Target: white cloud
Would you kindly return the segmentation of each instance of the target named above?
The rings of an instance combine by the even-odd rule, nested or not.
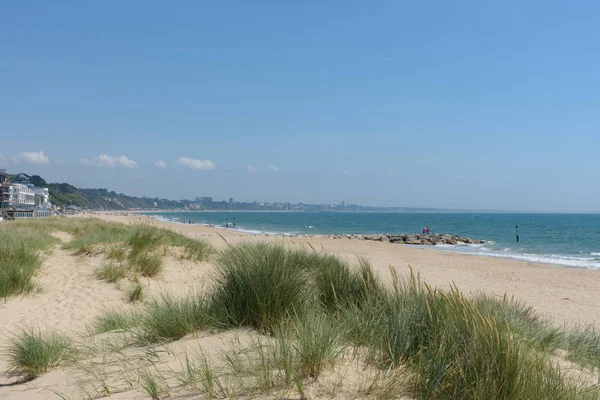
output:
[[[166,162],[162,160],[159,160],[154,163],[154,166],[159,167],[157,168],[167,169],[167,164]]]
[[[65,163],[64,159],[56,159],[55,158],[54,163],[59,166],[63,166]]]
[[[47,165],[50,163],[50,159],[41,151],[38,152],[22,152],[11,158],[14,162],[23,162],[28,164],[43,165]]]
[[[246,171],[251,173],[256,171],[256,167],[251,165],[247,165],[246,167],[245,165],[245,169]]]
[[[116,157],[111,156],[104,154],[102,154],[92,159],[81,159],[80,162],[82,165],[89,166],[102,167],[113,168],[118,167],[133,168],[137,168],[138,166],[137,162],[134,161],[123,155]]]
[[[279,166],[275,165],[270,165],[272,166],[268,166],[269,169],[275,172],[279,172],[280,170]]]
[[[175,165],[176,164],[199,170],[212,170],[216,168],[215,164],[210,160],[199,160],[191,158],[185,157],[181,157],[175,161]]]

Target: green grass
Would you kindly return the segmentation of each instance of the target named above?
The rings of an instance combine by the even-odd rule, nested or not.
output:
[[[176,298],[165,294],[161,298],[154,301],[147,306],[142,317],[142,328],[144,340],[150,342],[164,341],[180,339],[188,334],[212,327],[217,324],[209,311],[209,306],[204,296],[200,294],[191,294],[182,298]]]
[[[315,263],[317,267],[314,269],[316,289],[318,298],[322,305],[330,311],[335,312],[345,308],[356,306],[360,308],[369,298],[381,295],[384,291],[383,287],[374,275],[368,260],[359,257],[357,265],[353,266],[332,255],[320,255],[318,256],[312,256],[317,258]]]
[[[566,350],[568,359],[583,366],[592,368],[597,370],[600,369],[600,332],[592,326],[577,326],[568,330],[561,335],[561,343],[556,347]]]
[[[113,245],[108,247],[106,251],[107,258],[120,262],[123,262],[126,258],[128,254],[128,250],[127,247],[121,244],[116,244],[118,245]]]
[[[110,283],[114,283],[121,279],[123,279],[127,276],[128,270],[123,264],[119,264],[114,262],[107,262],[95,271],[97,278],[105,280]]]
[[[131,313],[127,313],[113,310],[107,312],[96,318],[91,328],[92,332],[97,334],[116,331],[127,331],[139,326],[141,322],[139,315]]]
[[[299,375],[304,378],[308,378],[317,379],[327,367],[332,366],[345,349],[347,344],[343,342],[345,327],[334,321],[324,313],[314,312],[306,314],[300,319],[294,322],[291,327],[292,333],[290,334],[298,365]]]
[[[182,239],[182,246],[184,250],[183,253],[182,258],[199,262],[206,261],[210,259],[215,253],[215,249],[211,245],[204,241],[185,237],[187,238]]]
[[[150,399],[155,400],[160,400],[162,393],[168,393],[167,385],[162,378],[151,374],[149,371],[143,371],[140,376],[140,385],[148,395]]]
[[[144,297],[144,291],[143,287],[139,284],[136,284],[129,287],[126,292],[126,296],[129,302],[134,303],[142,301]]]
[[[179,247],[183,249],[182,253],[184,258],[196,261],[206,261],[214,254],[215,250],[211,245],[204,241],[190,238],[178,233],[151,225],[143,224],[130,225],[106,222],[92,218],[80,218],[76,219],[62,218],[50,218],[48,222],[47,228],[53,230],[59,230],[67,232],[75,236],[72,241],[64,245],[64,249],[75,250],[75,254],[101,253],[105,252],[111,259],[122,261],[128,258],[132,260],[149,251],[154,252],[164,252],[167,246]]]
[[[30,293],[37,289],[33,279],[42,264],[42,257],[39,252],[48,249],[57,242],[47,231],[28,229],[26,225],[18,222],[8,222],[0,224],[0,298],[3,298]]]
[[[220,254],[217,260],[217,271],[211,296],[212,313],[219,316],[225,325],[231,327],[250,326],[265,332],[271,332],[290,314],[302,312],[311,299],[310,270],[312,266],[312,257],[306,252],[286,250],[282,245],[254,244],[237,248],[231,247]]]
[[[135,258],[130,258],[129,263],[132,270],[136,272],[145,277],[155,277],[161,273],[164,269],[163,260],[161,255],[154,252],[148,252],[139,255]]]
[[[56,333],[42,333],[41,331],[32,329],[26,329],[17,334],[12,338],[8,352],[9,364],[12,371],[26,378],[31,379],[49,371],[64,362],[72,359],[75,353],[71,340],[66,336]]]
[[[550,357],[556,349],[564,349],[571,359],[596,365],[600,347],[597,333],[593,330],[559,331],[527,306],[508,299],[497,299],[481,295],[468,299],[455,289],[446,292],[429,288],[414,275],[402,280],[394,275],[391,287],[387,288],[372,272],[369,263],[363,259],[352,265],[333,256],[286,248],[281,245],[251,244],[229,248],[218,255],[214,282],[207,293],[177,298],[166,296],[148,305],[140,322],[140,332],[148,342],[175,340],[200,330],[248,326],[273,336],[276,344],[255,348],[250,352],[255,362],[255,382],[263,391],[281,385],[294,385],[301,391],[303,379],[316,380],[349,349],[360,350],[368,364],[386,371],[393,371],[400,367],[407,368],[411,378],[406,384],[413,396],[426,399],[504,399],[541,398],[588,399],[598,395],[597,391],[583,389],[562,376]]]
[[[159,250],[168,243],[168,237],[165,231],[149,225],[137,225],[132,230],[127,242],[131,249],[129,256],[130,259],[134,260],[144,256],[149,252],[154,252]]]

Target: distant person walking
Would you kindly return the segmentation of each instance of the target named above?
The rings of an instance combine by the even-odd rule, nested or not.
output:
[[[426,227],[426,233],[428,236],[430,232],[430,228],[428,227]]]

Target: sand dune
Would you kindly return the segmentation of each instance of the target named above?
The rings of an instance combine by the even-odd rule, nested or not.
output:
[[[390,266],[402,273],[409,273],[411,268],[430,284],[445,288],[453,284],[467,293],[485,292],[498,296],[508,295],[525,302],[559,325],[582,323],[600,326],[600,274],[594,271],[459,254],[385,243],[355,241],[347,239],[334,239],[253,235],[201,226],[173,224],[158,222],[147,217],[99,215],[102,220],[129,223],[150,223],[194,237],[201,237],[218,247],[250,241],[275,241],[297,246],[310,246],[350,258],[362,254],[370,259],[375,270],[381,277],[388,278]],[[94,277],[94,269],[103,263],[103,257],[76,256],[58,246],[46,258],[37,280],[42,291],[28,296],[7,299],[0,307],[0,347],[5,348],[8,344],[12,333],[25,326],[53,329],[73,335],[84,335],[87,324],[107,309],[115,308],[124,309],[133,307],[125,301],[123,289]],[[56,391],[72,398],[86,398],[81,388],[86,386],[74,368],[54,370],[29,383],[13,386],[5,386],[15,379],[5,373],[0,380],[0,399],[37,399],[56,398]],[[164,271],[158,279],[142,279],[141,283],[151,297],[166,291],[177,295],[208,285],[212,266],[208,263],[196,263],[167,256]],[[166,370],[181,363],[182,356],[191,348],[213,351],[235,340],[248,340],[252,335],[245,331],[235,331],[222,334],[203,333],[198,337],[185,339],[166,347],[159,364]],[[118,399],[146,398],[145,394],[136,389],[112,395]],[[311,388],[315,398],[327,396],[327,387]],[[95,398],[102,395],[102,388],[88,388]],[[71,240],[68,234],[57,232],[58,237],[63,241]],[[7,371],[6,359],[0,359],[0,371]],[[134,359],[136,350],[129,350],[128,356]]]

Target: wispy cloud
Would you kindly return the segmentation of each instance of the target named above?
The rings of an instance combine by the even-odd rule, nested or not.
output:
[[[201,170],[212,170],[216,168],[215,164],[210,160],[201,160],[185,157],[181,157],[175,161],[175,164],[185,166],[192,169]]]
[[[89,166],[111,168],[119,167],[132,168],[137,168],[138,164],[124,155],[117,157],[110,156],[105,154],[102,154],[92,159],[81,159],[80,162],[82,165]]]
[[[256,171],[256,167],[251,165],[247,165],[246,167],[245,165],[245,170],[248,172],[252,173]]]
[[[275,172],[280,172],[280,170],[279,166],[275,165],[270,165],[272,166],[268,166],[268,170],[269,169]]]
[[[167,169],[167,164],[166,162],[162,160],[159,160],[154,163],[154,166],[159,167],[157,168]]]
[[[22,162],[27,164],[42,165],[47,165],[50,163],[50,159],[45,155],[43,151],[37,152],[23,152],[19,153],[15,156],[11,157],[12,162]]]

